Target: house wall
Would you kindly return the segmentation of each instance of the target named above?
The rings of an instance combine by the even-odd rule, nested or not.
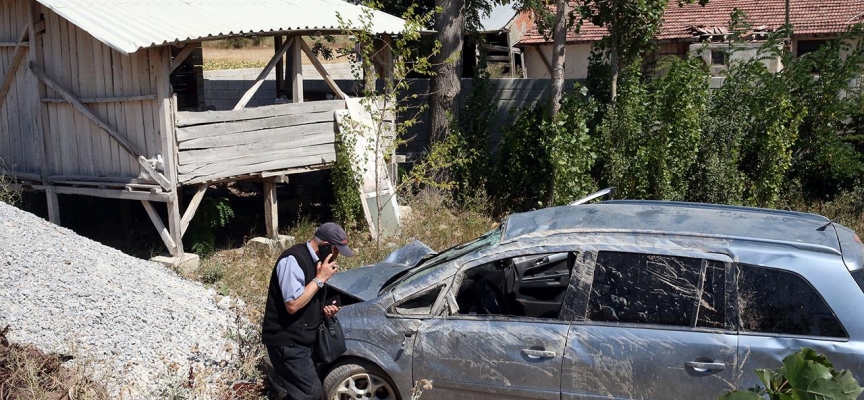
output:
[[[41,139],[37,133],[34,118],[39,115],[33,111],[37,109],[38,99],[35,92],[36,85],[34,79],[27,66],[28,60],[28,49],[25,46],[23,56],[17,64],[17,70],[11,82],[11,86],[0,106],[0,170],[6,169],[10,174],[38,175],[40,171],[39,155],[41,150]],[[28,0],[5,0],[0,3],[0,43],[17,43],[28,22],[30,9]],[[0,83],[11,69],[15,53],[15,46],[0,46]]]
[[[163,134],[159,116],[160,106],[157,100],[157,77],[162,67],[165,48],[143,50],[127,55],[112,49],[50,10],[40,6],[45,22],[46,31],[39,37],[38,55],[36,62],[50,79],[85,103],[92,112],[129,142],[147,159],[163,153]],[[49,88],[44,88],[41,124],[45,135],[46,165],[49,175],[61,180],[65,177],[87,177],[134,178],[140,175],[140,166],[136,158],[70,104],[61,100],[61,95]],[[138,96],[135,100],[106,100],[106,98]],[[146,100],[139,96],[150,96]]]
[[[565,77],[568,79],[583,79],[587,78],[588,63],[591,50],[591,44],[572,44],[567,46],[565,57]],[[546,59],[551,65],[552,61],[552,44],[546,45],[523,47],[528,78],[551,79],[551,74],[545,65],[539,53],[540,51],[545,55]]]

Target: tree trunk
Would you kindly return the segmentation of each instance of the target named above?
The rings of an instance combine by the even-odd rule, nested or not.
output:
[[[617,1],[613,0],[612,3],[613,23],[608,27],[610,36],[610,65],[611,69],[610,96],[610,100],[611,104],[615,104],[617,95],[619,72],[620,72],[618,48],[619,40],[617,29],[617,25],[620,21],[617,12]]]
[[[441,51],[434,61],[435,65],[434,69],[436,74],[430,79],[430,105],[429,109],[430,121],[429,136],[430,142],[440,142],[446,138],[449,130],[448,112],[454,120],[458,120],[459,105],[458,100],[461,90],[462,60],[462,50],[464,43],[465,22],[464,17],[465,0],[436,0],[435,5],[442,8],[442,13],[436,16],[435,22],[436,38],[441,44]]]
[[[560,101],[563,95],[564,77],[564,69],[566,50],[567,18],[569,5],[567,0],[557,0],[557,8],[553,30],[552,78],[551,97],[551,116],[554,118],[560,108]]]
[[[568,0],[556,0],[556,13],[553,31],[552,77],[551,96],[551,116],[550,121],[554,123],[555,117],[560,109],[564,86],[564,68],[566,53],[567,17],[569,13],[569,4]],[[549,174],[547,184],[547,206],[554,206],[555,198],[555,189],[556,171],[554,165]],[[557,132],[554,134],[561,134],[561,132]]]

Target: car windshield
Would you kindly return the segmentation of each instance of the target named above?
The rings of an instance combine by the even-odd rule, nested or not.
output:
[[[478,238],[473,240],[453,247],[422,261],[407,274],[381,290],[382,292],[400,284],[407,284],[416,280],[434,271],[435,267],[474,251],[490,247],[496,245],[500,241],[503,229],[503,225],[484,234]]]

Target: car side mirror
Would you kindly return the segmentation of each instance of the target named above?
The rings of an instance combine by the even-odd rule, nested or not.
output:
[[[452,293],[446,293],[445,297],[450,315],[454,315],[458,314],[459,310],[459,307],[455,297]]]

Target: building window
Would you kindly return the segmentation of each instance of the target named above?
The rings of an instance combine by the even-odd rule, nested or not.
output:
[[[723,50],[711,50],[711,64],[715,66],[725,66],[727,63],[726,54]]]
[[[797,44],[797,51],[796,56],[799,57],[805,54],[817,51],[817,50],[827,43],[825,40],[799,40]]]

